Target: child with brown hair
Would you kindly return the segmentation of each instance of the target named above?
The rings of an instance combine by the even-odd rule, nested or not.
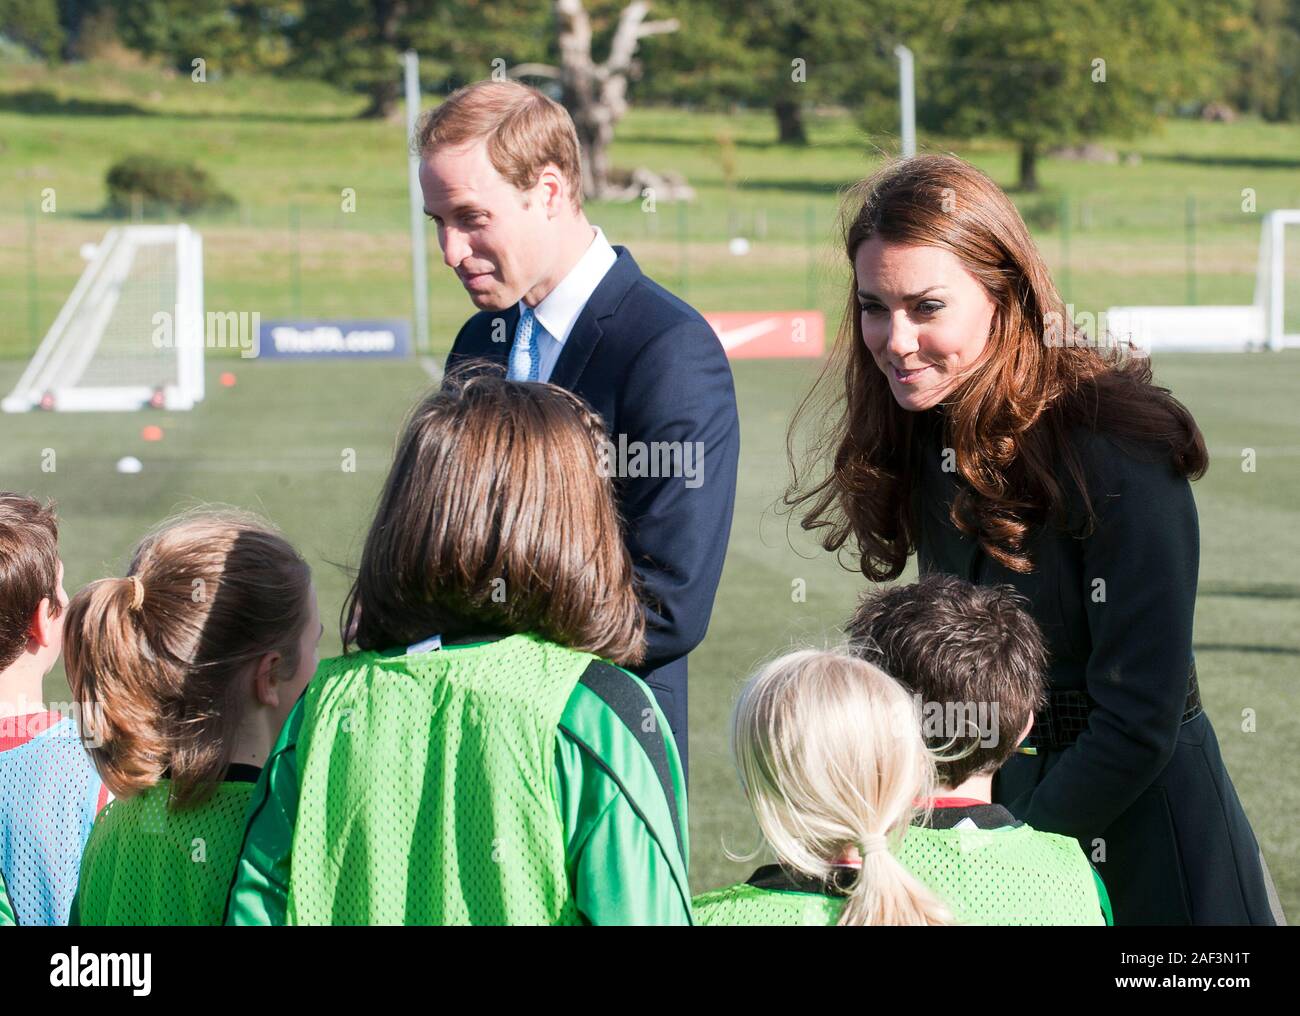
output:
[[[1028,602],[1010,586],[979,586],[946,574],[930,573],[911,583],[868,593],[847,625],[852,651],[889,672],[914,696],[921,713],[921,726],[936,761],[939,789],[927,808],[927,821],[908,838],[907,862],[915,873],[946,898],[961,924],[1111,924],[1111,910],[1106,887],[1075,839],[1031,828],[991,801],[994,775],[1026,739],[1044,695],[1046,652],[1040,630],[1026,608]]]
[[[0,877],[7,888],[16,923],[24,925],[66,925],[76,889],[79,862],[97,812],[109,796],[81,742],[75,718],[46,708],[41,684],[61,655],[66,604],[55,507],[16,493],[0,493]]]
[[[400,439],[342,620],[347,654],[325,662],[287,723],[259,786],[227,918],[234,924],[689,924],[685,782],[672,733],[646,684],[621,666],[637,663],[645,651],[644,619],[600,447],[606,436],[601,419],[576,396],[558,387],[481,375],[431,394],[415,409]]]
[[[117,798],[97,819],[83,858],[74,922],[85,924],[219,924],[242,838],[252,788],[287,715],[313,674],[321,628],[309,566],[282,536],[260,520],[240,512],[198,513],[167,521],[139,544],[125,577],[99,580],[79,591],[67,609],[65,663],[70,686],[83,707],[83,727],[97,767]]]

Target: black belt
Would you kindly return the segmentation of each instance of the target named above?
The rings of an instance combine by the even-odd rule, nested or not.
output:
[[[1081,733],[1088,729],[1088,716],[1096,703],[1086,691],[1071,690],[1049,691],[1046,704],[1036,715],[1034,724],[1021,749],[1024,754],[1047,750],[1061,750],[1075,743]],[[1189,673],[1186,705],[1180,724],[1198,717],[1203,711],[1194,661]],[[1031,752],[1025,752],[1024,749],[1037,749]]]

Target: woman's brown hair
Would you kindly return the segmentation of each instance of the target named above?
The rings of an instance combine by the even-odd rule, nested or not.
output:
[[[202,802],[225,776],[248,697],[247,669],[268,653],[280,653],[277,673],[287,678],[298,670],[300,634],[310,615],[310,567],[281,535],[256,517],[235,512],[203,512],[170,519],[139,543],[125,577],[98,580],[82,589],[71,599],[65,624],[64,659],[69,684],[81,710],[83,731],[102,779],[118,798],[133,796],[170,777],[176,807]]]
[[[1067,514],[1058,465],[1064,467],[1089,519],[1095,521],[1085,473],[1071,441],[1078,427],[1158,446],[1181,474],[1197,480],[1209,466],[1205,442],[1189,411],[1165,389],[1154,385],[1149,360],[1089,340],[1077,331],[1042,259],[1014,205],[988,177],[964,161],[951,156],[925,155],[891,163],[847,192],[843,216],[844,248],[852,271],[859,245],[876,236],[888,243],[946,248],[984,287],[996,306],[985,353],[941,405],[945,446],[954,448],[956,468],[965,482],[949,511],[952,523],[1008,569],[1023,573],[1034,569],[1025,545],[1031,528],[1051,518],[1063,525]],[[864,342],[856,279],[851,278],[845,312],[830,359],[793,418],[786,445],[793,477],[782,503],[802,510],[804,530],[826,529],[822,547],[837,552],[853,538],[863,574],[875,582],[899,577],[917,538],[910,504],[917,479],[916,414],[900,407]],[[802,470],[796,460],[795,436],[805,416],[830,421],[810,442],[809,465]],[[827,465],[830,469],[818,480],[806,474]]]
[[[446,640],[473,634],[536,632],[549,640],[621,663],[640,663],[644,654],[644,618],[635,592],[633,566],[624,544],[610,480],[601,453],[606,434],[600,417],[575,395],[549,384],[515,382],[467,370],[417,405],[402,434],[343,614],[344,645],[372,651],[404,646],[438,633]]]

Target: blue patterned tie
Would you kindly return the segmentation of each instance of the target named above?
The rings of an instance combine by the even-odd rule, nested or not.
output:
[[[519,319],[510,356],[509,380],[537,381],[539,377],[539,353],[535,315],[532,309],[526,306]]]

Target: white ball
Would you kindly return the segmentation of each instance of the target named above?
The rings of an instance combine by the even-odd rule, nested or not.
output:
[[[750,252],[750,244],[747,238],[743,237],[735,237],[730,240],[729,245],[730,254],[737,256],[743,256]]]
[[[133,456],[126,456],[117,461],[116,468],[119,473],[128,474],[139,474],[142,470],[143,466],[140,460]]]

